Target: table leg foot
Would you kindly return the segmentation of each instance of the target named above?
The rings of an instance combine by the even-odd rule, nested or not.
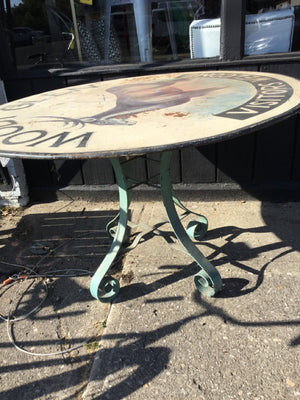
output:
[[[97,299],[104,303],[112,301],[118,294],[120,289],[120,285],[118,280],[110,276],[104,276],[100,283],[99,284],[97,290]]]
[[[193,258],[200,268],[200,270],[194,277],[194,282],[199,292],[207,296],[212,296],[222,289],[222,281],[220,275],[216,269],[204,256],[191,240],[184,228],[177,213],[174,202],[173,191],[169,172],[170,168],[171,152],[165,152],[161,154],[160,174],[161,178],[161,190],[163,201],[169,220],[178,239],[186,250],[189,255]],[[207,228],[207,221],[205,217],[201,216],[203,219],[200,223],[200,236],[203,235],[203,226]],[[192,227],[195,232],[198,229],[194,223]]]
[[[122,245],[125,237],[128,219],[129,196],[128,195],[126,178],[123,172],[119,159],[110,159],[114,169],[119,189],[120,211],[118,215],[118,223],[117,228],[113,235],[113,241],[109,251],[94,274],[91,281],[90,287],[90,291],[93,297],[103,302],[110,302],[118,295],[120,287],[118,280],[109,276],[106,276],[106,273],[113,264]],[[111,222],[114,226],[116,220],[115,219]]]

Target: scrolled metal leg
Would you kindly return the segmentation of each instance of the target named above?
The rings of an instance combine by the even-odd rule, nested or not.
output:
[[[127,188],[126,178],[123,172],[119,159],[110,159],[114,169],[119,189],[119,194],[120,210],[116,232],[113,236],[113,242],[108,253],[94,274],[91,281],[90,287],[90,291],[93,297],[100,300],[102,302],[110,302],[118,295],[120,287],[118,280],[117,279],[105,275],[115,260],[124,240],[128,219],[128,214],[129,200]]]
[[[178,239],[186,250],[189,255],[193,258],[200,268],[200,270],[194,277],[194,282],[198,291],[207,296],[212,296],[222,288],[222,281],[220,275],[213,265],[207,260],[191,240],[181,223],[174,204],[172,186],[169,173],[171,156],[171,152],[165,152],[161,154],[160,170],[161,182],[161,190],[163,201],[169,220]]]
[[[120,217],[120,213],[118,213],[111,221],[110,220],[106,226],[106,230],[107,234],[111,237],[112,240],[115,237],[118,225],[119,217]]]
[[[173,193],[172,198],[173,196],[173,202],[179,207],[184,210],[186,215],[192,214],[198,217],[198,221],[193,220],[189,222],[187,226],[186,231],[190,238],[198,240],[200,240],[206,235],[208,228],[208,221],[205,216],[202,215],[194,212],[190,210],[181,203],[181,202]]]

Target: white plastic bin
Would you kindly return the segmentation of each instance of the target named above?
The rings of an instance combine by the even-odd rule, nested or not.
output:
[[[294,25],[294,9],[291,7],[282,10],[246,15],[245,20],[245,43],[244,54],[247,55],[286,52],[290,51],[292,42]],[[220,41],[221,21],[219,17],[215,19],[206,19],[193,21],[190,26],[190,46],[191,58],[201,58],[216,57],[220,55]]]

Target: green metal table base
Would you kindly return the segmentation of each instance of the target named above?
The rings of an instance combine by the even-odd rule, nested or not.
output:
[[[92,278],[90,286],[90,291],[93,297],[103,302],[109,302],[115,298],[118,295],[120,287],[118,280],[106,275],[109,269],[115,260],[124,240],[128,221],[128,209],[130,201],[127,188],[127,182],[119,159],[110,159],[115,172],[119,189],[119,193],[120,211],[118,215],[118,223],[115,235],[110,232],[116,219],[112,220],[107,228],[113,237],[113,241],[109,251],[96,271]]]
[[[207,296],[212,296],[220,290],[222,286],[222,281],[220,275],[213,265],[207,260],[193,242],[191,238],[200,240],[206,233],[208,224],[206,218],[199,214],[193,213],[197,215],[199,221],[191,221],[185,230],[178,215],[175,204],[185,211],[184,216],[192,213],[174,195],[170,178],[170,164],[172,151],[162,152],[160,158],[160,186],[163,202],[171,225],[177,238],[184,248],[186,253],[191,256],[198,265],[200,269],[198,273],[194,276],[194,282],[197,289],[203,294]],[[114,262],[124,242],[128,223],[128,210],[130,202],[132,188],[138,186],[135,181],[129,177],[127,168],[128,164],[127,159],[118,158],[112,158],[111,162],[114,169],[119,190],[120,211],[118,215],[108,224],[107,229],[113,240],[111,247],[109,251],[96,271],[92,278],[90,288],[92,296],[103,302],[110,302],[118,295],[120,287],[119,282],[115,279],[107,275],[107,273]]]

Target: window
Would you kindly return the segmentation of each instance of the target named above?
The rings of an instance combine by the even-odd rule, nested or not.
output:
[[[146,62],[154,60],[166,60],[189,57],[189,27],[199,7],[199,0],[186,1],[180,0],[159,1],[143,0],[69,0],[11,0],[12,4],[11,12],[13,21],[14,44],[17,66],[22,67],[35,64],[48,64],[67,65],[78,61],[90,65],[141,62]]]
[[[285,35],[285,40],[288,41],[288,31],[290,32],[289,39],[289,43],[286,42],[284,51],[295,51],[300,50],[300,0],[291,0],[287,1],[277,0],[268,1],[262,0],[248,0],[246,12],[249,15],[257,14],[263,16],[270,15],[270,21],[268,22],[270,26],[270,32],[274,31],[272,41],[280,40],[281,35]],[[278,23],[281,19],[282,24]],[[282,42],[281,45],[285,46]]]
[[[273,53],[288,52],[299,49],[299,10],[298,1],[271,1],[249,0],[245,2],[245,9],[243,54],[246,55],[253,55]],[[191,42],[191,57],[196,58],[215,57],[220,55],[221,25],[227,22],[215,17],[207,18],[201,15],[199,19],[193,21],[190,28]],[[234,15],[235,20],[233,20],[231,25],[242,16]],[[233,30],[233,27],[227,26],[227,30]]]
[[[222,29],[222,24],[226,24],[226,19],[221,18],[221,0],[58,0],[11,0],[6,3],[7,20],[10,26],[12,46],[16,64],[19,69],[35,66],[65,67],[69,65],[100,65],[173,60],[180,59],[220,57],[220,48]],[[300,50],[300,0],[281,1],[247,0],[245,4],[245,41],[243,49],[246,55],[296,51]],[[227,24],[226,29],[232,31],[233,38],[239,23]],[[237,14],[234,18],[238,23],[242,18],[242,14]],[[223,0],[223,5],[230,3]]]

